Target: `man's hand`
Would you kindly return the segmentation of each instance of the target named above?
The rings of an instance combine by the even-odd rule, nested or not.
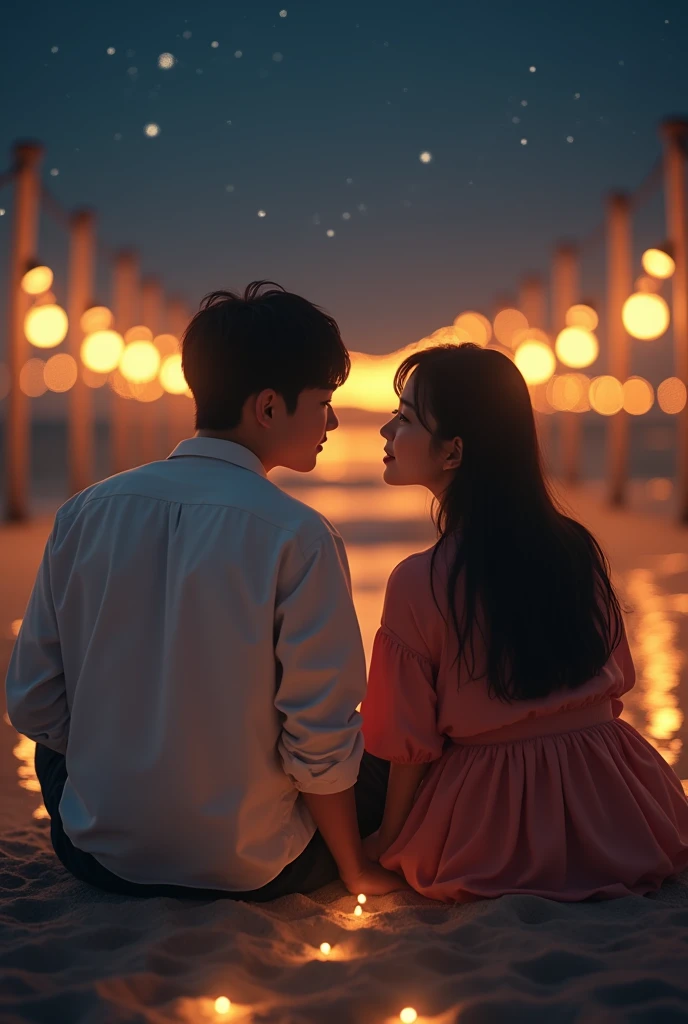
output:
[[[342,881],[351,894],[357,895],[362,893],[368,896],[383,895],[396,891],[409,890],[410,886],[406,882],[403,877],[383,868],[378,864],[369,861],[363,865],[359,871],[351,876],[342,876]]]

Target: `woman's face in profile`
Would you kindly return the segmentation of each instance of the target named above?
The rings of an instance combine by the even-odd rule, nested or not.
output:
[[[451,455],[456,446],[454,442],[433,443],[432,433],[420,422],[415,403],[415,374],[412,374],[405,386],[399,400],[399,407],[389,421],[381,428],[380,433],[385,440],[383,481],[391,485],[419,485],[427,487],[433,494],[441,493],[449,481],[446,470],[458,468],[460,458],[451,463]],[[425,416],[429,427],[435,430],[435,422],[431,416]]]

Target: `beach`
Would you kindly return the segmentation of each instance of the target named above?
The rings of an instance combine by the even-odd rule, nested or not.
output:
[[[267,1024],[393,1024],[403,1008],[414,1007],[422,1024],[458,1022],[666,1022],[688,1019],[688,873],[667,883],[655,896],[569,905],[518,895],[460,906],[442,906],[408,892],[366,900],[361,917],[353,916],[357,901],[338,882],[308,897],[295,895],[260,907],[232,901],[139,900],[101,893],[72,879],[54,857],[32,767],[33,744],[18,737],[5,718],[0,724],[0,921],[0,1020],[12,1024],[24,1021],[99,1024],[228,1021],[251,1021]],[[627,622],[639,678],[624,715],[662,751],[683,780],[688,780],[684,710],[688,706],[684,653],[688,639],[688,545],[686,533],[662,517],[610,511],[601,504],[599,489],[588,487],[567,496],[580,516],[598,533],[610,556],[616,576],[633,608]],[[423,496],[386,497],[364,482],[347,487],[322,480],[298,493],[332,517],[348,543],[355,597],[368,652],[376,628],[386,575],[401,557],[432,542]],[[0,562],[5,570],[0,588],[1,659],[3,675],[13,643],[12,624],[21,618],[51,520],[47,515],[29,524],[0,528]],[[232,1001],[227,1014],[215,1011],[216,998]],[[319,951],[325,941],[332,947],[328,956]]]

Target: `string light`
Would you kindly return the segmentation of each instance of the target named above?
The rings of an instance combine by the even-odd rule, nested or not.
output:
[[[367,901],[367,897],[363,894],[358,894],[357,899],[358,903],[362,905],[366,903]]]
[[[363,912],[361,905],[357,905],[353,911],[354,915],[354,916],[358,917],[362,916]]]
[[[332,947],[329,943],[323,942],[320,946],[320,951],[324,956],[328,956],[331,952]]]

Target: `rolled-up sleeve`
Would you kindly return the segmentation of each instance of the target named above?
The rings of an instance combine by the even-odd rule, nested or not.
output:
[[[51,585],[51,560],[52,534],[47,543],[18,637],[12,653],[6,679],[6,695],[8,716],[16,731],[61,753],[66,753],[70,717],[66,692],[60,641]]]
[[[285,771],[299,790],[317,794],[337,793],[348,789],[356,782],[363,750],[360,715],[357,709],[365,694],[366,680],[365,661],[361,637],[352,599],[347,559],[341,538],[328,532],[321,536],[304,554],[298,572],[278,593],[275,622],[276,632],[275,648],[280,680],[274,704],[283,717],[279,749]]]

